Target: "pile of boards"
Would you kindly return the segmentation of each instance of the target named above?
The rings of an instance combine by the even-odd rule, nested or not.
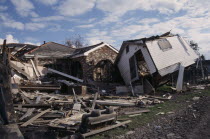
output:
[[[165,101],[170,99],[172,97],[170,95],[164,98],[163,97],[145,96],[132,97],[126,96],[102,96],[99,91],[94,94],[78,95],[77,96],[73,88],[74,95],[64,94],[56,94],[56,90],[54,93],[42,92],[37,90],[35,91],[27,91],[19,89],[17,93],[13,94],[14,98],[14,109],[18,120],[17,123],[24,137],[28,138],[35,137],[48,138],[48,135],[52,135],[56,138],[60,138],[68,136],[82,136],[83,138],[121,126],[132,121],[123,121],[119,122],[117,117],[123,115],[127,115],[130,117],[138,116],[142,113],[150,112],[149,107],[155,104],[162,103]]]

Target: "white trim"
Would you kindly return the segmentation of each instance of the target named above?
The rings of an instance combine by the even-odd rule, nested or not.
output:
[[[82,54],[73,56],[72,58],[75,58],[83,56],[88,56],[88,54],[102,47],[107,46],[108,47],[117,53],[119,53],[119,51],[113,48],[113,47],[106,43],[104,43],[100,45]]]
[[[74,80],[79,81],[77,82],[82,82],[84,81],[78,78],[67,74],[53,69],[49,68],[48,67],[48,71],[58,74],[71,79]]]

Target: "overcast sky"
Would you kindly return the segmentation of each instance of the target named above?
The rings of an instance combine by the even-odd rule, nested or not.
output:
[[[43,43],[43,41],[53,41],[59,43],[64,43],[65,39],[75,35],[75,34],[79,34],[86,39],[88,44],[94,44],[102,41],[110,44],[119,49],[123,40],[135,39],[152,36],[153,35],[159,35],[170,30],[175,34],[179,34],[190,40],[194,40],[201,47],[200,52],[204,54],[210,60],[210,0],[0,0],[0,44],[6,38],[8,42],[32,43],[38,45]]]

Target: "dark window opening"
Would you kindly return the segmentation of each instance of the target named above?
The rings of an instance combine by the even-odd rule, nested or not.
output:
[[[158,44],[160,48],[162,51],[166,51],[172,49],[172,47],[168,40],[166,39],[160,39],[162,40],[158,40]]]
[[[73,61],[71,65],[71,75],[78,78],[82,79],[83,77],[83,71],[81,63],[77,61]]]
[[[127,45],[126,48],[126,53],[130,52],[129,51],[129,45]]]
[[[136,62],[135,55],[133,56],[129,59],[130,69],[131,79],[135,78],[137,75],[136,66]]]

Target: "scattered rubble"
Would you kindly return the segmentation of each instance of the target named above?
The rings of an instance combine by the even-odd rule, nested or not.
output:
[[[6,45],[6,40],[1,50],[0,65],[1,72],[0,75],[0,83],[1,89],[0,91],[1,123],[5,125],[5,130],[1,130],[6,137],[9,132],[17,134],[21,138],[50,138],[50,134],[57,138],[83,138],[95,135],[130,123],[132,118],[140,115],[143,113],[150,113],[149,107],[170,100],[173,96],[168,92],[161,96],[155,95],[155,89],[151,84],[151,76],[147,68],[145,61],[140,58],[138,77],[144,78],[143,82],[126,82],[127,86],[118,82],[113,82],[121,79],[120,75],[116,68],[113,64],[118,53],[118,51],[110,45],[103,43],[79,49],[66,48],[62,45],[51,42],[44,44],[39,47],[23,45],[15,51],[11,51]],[[180,69],[180,76],[179,88],[182,88],[183,69]],[[127,115],[128,119],[121,119],[117,117]],[[171,133],[166,136],[171,139],[175,134]],[[134,134],[136,131],[129,131],[126,135]],[[194,97],[193,101],[199,101],[199,97]],[[159,81],[161,77],[157,75],[154,77]],[[161,112],[156,115],[164,115],[167,113]],[[133,55],[140,56],[140,49],[138,53]],[[164,75],[169,74],[157,71]],[[103,51],[105,52],[101,55],[98,53]],[[203,86],[196,88],[203,89]],[[177,67],[181,63],[176,63]],[[196,118],[197,114],[192,114]],[[193,63],[191,58],[190,64]],[[153,95],[149,95],[152,91]],[[175,112],[170,112],[169,115]],[[131,73],[136,75],[136,73]],[[160,84],[161,82],[155,84]]]

